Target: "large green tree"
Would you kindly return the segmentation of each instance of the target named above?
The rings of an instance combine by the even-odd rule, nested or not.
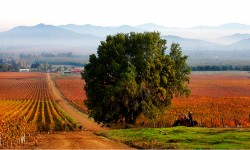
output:
[[[157,114],[161,113],[165,108],[171,104],[171,100],[174,96],[187,95],[190,93],[186,83],[189,81],[188,74],[190,74],[190,70],[186,65],[187,56],[182,56],[182,52],[179,44],[172,43],[170,50],[170,54],[166,54],[166,40],[160,38],[160,33],[155,32],[136,33],[132,32],[126,35],[121,33],[111,36],[112,35],[107,36],[106,41],[102,41],[98,48],[97,55],[94,54],[90,56],[89,63],[85,66],[85,70],[82,76],[86,83],[85,88],[88,99],[86,103],[92,117],[99,122],[109,123],[124,119],[126,123],[134,124],[139,115],[143,114],[151,119],[155,118]]]

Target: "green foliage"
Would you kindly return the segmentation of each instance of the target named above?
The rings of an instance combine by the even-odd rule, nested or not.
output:
[[[230,65],[206,65],[202,66],[204,65],[200,65],[196,66],[191,66],[192,71],[227,71],[231,70],[240,71],[250,71],[250,65],[236,65],[238,66]]]
[[[193,128],[187,127],[174,127],[172,128],[147,128],[135,129],[111,130],[104,132],[98,133],[99,135],[104,136],[111,139],[122,142],[139,149],[249,149],[250,147],[249,141],[250,133],[250,129],[248,128],[204,128],[197,127]]]
[[[85,71],[82,75],[86,82],[85,89],[87,93],[88,99],[86,102],[87,106],[90,111],[90,116],[99,122],[109,123],[124,119],[126,123],[134,124],[138,116],[142,113],[151,119],[154,119],[159,113],[163,112],[164,108],[171,104],[171,100],[174,96],[183,95],[188,95],[189,91],[185,83],[190,80],[187,75],[191,72],[186,63],[187,56],[182,56],[181,49],[178,44],[172,44],[169,55],[165,54],[166,48],[166,40],[161,39],[159,32],[154,32],[136,33],[132,32],[129,34],[117,34],[113,36],[107,36],[106,41],[102,41],[98,48],[97,55],[90,55],[89,62],[85,67]]]
[[[187,84],[184,84],[186,83],[182,81],[187,81],[189,84],[189,77],[186,75],[190,74],[191,70],[191,68],[187,67],[186,63],[187,57],[188,56],[182,56],[182,53],[180,45],[175,43],[172,43],[170,53],[169,55],[170,57],[174,62],[175,77],[174,78],[175,82],[174,88],[175,86],[175,93],[182,95],[185,95],[186,93],[186,96],[190,94],[190,90],[187,88]]]
[[[0,67],[0,72],[5,72],[9,71],[10,66],[7,64],[1,64]]]

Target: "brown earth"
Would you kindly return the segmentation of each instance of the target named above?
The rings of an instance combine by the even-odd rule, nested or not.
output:
[[[56,87],[54,83],[51,79],[49,72],[47,75],[47,79],[50,86],[51,90],[55,97],[59,105],[74,118],[82,125],[83,129],[82,131],[78,131],[74,132],[75,131],[67,132],[58,132],[51,134],[45,134],[45,133],[37,135],[36,139],[31,142],[29,142],[20,148],[39,149],[131,149],[130,147],[124,144],[102,137],[96,135],[95,133],[101,131],[110,130],[107,128],[101,127],[101,126],[95,123],[90,119],[87,116],[87,115],[80,112],[73,107],[61,96],[60,92]]]
[[[29,142],[24,145],[19,147],[19,148],[26,149],[133,149],[122,143],[119,143],[103,137],[98,136],[93,133],[93,131],[80,131],[75,132],[71,131],[73,132],[57,132],[52,134],[48,134],[44,133],[37,135],[36,139],[31,142]]]

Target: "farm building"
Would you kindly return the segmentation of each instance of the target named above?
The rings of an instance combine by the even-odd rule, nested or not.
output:
[[[75,73],[80,73],[84,70],[80,68],[75,68],[70,70],[72,71],[70,72]]]
[[[19,72],[29,72],[31,70],[29,69],[19,69]]]

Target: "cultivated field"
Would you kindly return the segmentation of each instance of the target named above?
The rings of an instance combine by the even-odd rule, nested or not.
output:
[[[60,90],[61,92],[68,100],[69,101],[80,110],[84,112],[87,112],[87,108],[84,104],[84,102],[86,99],[86,94],[84,90],[83,89],[85,84],[84,80],[83,80],[79,77],[71,76],[68,76],[64,77],[57,77],[55,80],[55,82],[57,86]]]
[[[1,107],[0,116],[0,147],[10,147],[17,144],[23,143],[25,139],[25,135],[29,135],[37,131],[48,131],[52,132],[56,130],[64,130],[73,128],[75,125],[74,123],[62,109],[58,106],[56,102],[53,94],[50,89],[46,74],[42,73],[11,73],[0,73],[0,109]]]
[[[250,125],[250,73],[248,72],[198,72],[193,72],[190,76],[191,80],[189,86],[191,90],[191,96],[188,98],[177,98],[172,101],[172,106],[164,115],[159,117],[156,122],[152,122],[146,121],[142,119],[137,123],[142,123],[146,126],[171,126],[178,117],[179,113],[183,113],[187,114],[189,110],[193,112],[193,117],[199,124],[199,126],[210,127],[249,127]]]
[[[187,114],[189,110],[193,112],[193,117],[197,122],[198,120],[199,126],[208,127],[250,127],[250,111],[250,73],[248,72],[193,72],[190,76],[190,82],[189,86],[191,90],[191,96],[187,98],[175,98],[172,102],[172,106],[166,112],[163,116],[159,116],[156,120],[150,121],[143,117],[139,118],[138,123],[140,125],[153,127],[172,126],[174,122],[178,117],[179,113],[183,113]],[[86,100],[86,95],[83,87],[85,83],[80,77],[75,77],[68,76],[64,77],[57,77],[55,80],[61,92],[66,98],[81,110],[86,111],[87,109],[84,104],[84,100]]]
[[[50,87],[56,88],[52,82],[49,75],[45,73],[0,73],[0,106],[1,110],[0,115],[0,147],[5,148],[12,148],[16,145],[24,142],[24,139],[38,131],[51,131],[70,129],[76,127],[75,123],[56,102],[59,98],[60,93]],[[191,76],[190,86],[192,93],[189,98],[177,98],[172,101],[172,105],[163,116],[159,116],[156,120],[150,121],[142,117],[140,117],[137,123],[141,126],[168,127],[172,126],[180,113],[187,113],[189,110],[193,112],[193,118],[198,121],[199,126],[208,127],[250,127],[250,92],[250,73],[246,72],[213,72],[199,73],[195,72]],[[78,108],[86,113],[87,109],[83,101],[86,100],[86,94],[83,88],[85,83],[80,77],[62,76],[54,74],[52,77],[64,97]],[[87,124],[83,122],[85,128],[91,130],[93,125],[86,126]]]

